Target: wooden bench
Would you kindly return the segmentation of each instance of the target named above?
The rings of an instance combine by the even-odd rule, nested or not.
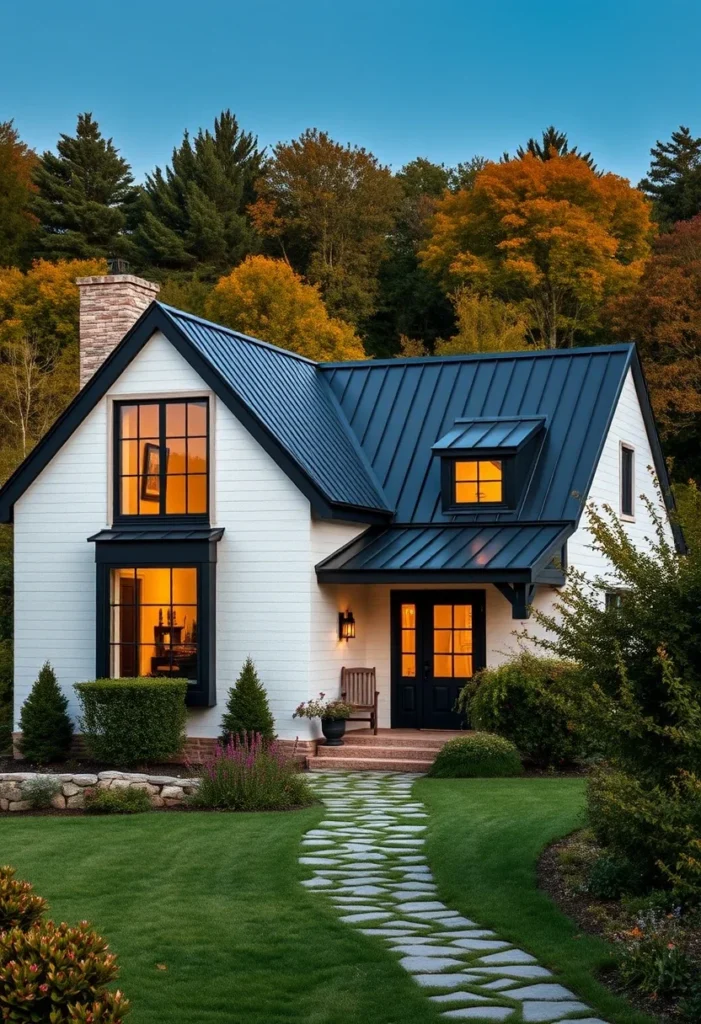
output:
[[[368,717],[351,717],[347,721],[368,721],[376,736],[378,729],[378,703],[379,693],[376,688],[376,668],[365,668],[359,667],[349,668],[343,667],[341,671],[341,698],[347,703],[351,705],[354,711],[365,712]]]

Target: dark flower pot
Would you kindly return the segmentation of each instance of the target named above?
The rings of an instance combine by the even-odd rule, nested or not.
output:
[[[339,746],[344,744],[342,738],[345,733],[346,723],[345,719],[329,719],[321,718],[321,725],[323,734],[326,739],[325,745],[334,746]]]

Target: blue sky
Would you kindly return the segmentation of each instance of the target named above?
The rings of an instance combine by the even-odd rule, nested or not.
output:
[[[479,153],[493,159],[553,123],[583,149],[590,149],[599,165],[637,181],[647,168],[649,148],[683,122],[701,135],[701,4],[696,0],[588,0],[248,0],[201,0],[185,4],[177,0],[72,0],[68,3],[0,1],[4,41],[0,77],[0,120],[13,118],[23,138],[39,151],[53,147],[60,132],[73,133],[77,112],[89,109],[131,162],[138,179],[157,163],[164,164],[185,130],[209,125],[220,110],[229,106],[264,145],[296,136],[306,127],[326,128],[335,139],[362,144],[396,169],[419,154],[451,165]]]

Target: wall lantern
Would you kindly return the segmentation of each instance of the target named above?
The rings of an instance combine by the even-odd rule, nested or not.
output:
[[[355,620],[351,610],[344,612],[339,612],[339,625],[338,630],[339,640],[348,640],[355,637]]]

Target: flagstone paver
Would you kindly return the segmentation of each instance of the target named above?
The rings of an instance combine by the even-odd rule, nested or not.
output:
[[[445,991],[426,995],[446,1019],[478,1022],[519,1020],[531,1024],[607,1024],[595,1016],[581,1017],[592,1010],[527,953],[437,900],[437,887],[422,851],[427,824],[425,807],[411,798],[411,788],[418,775],[387,772],[357,773],[329,772],[312,775],[312,784],[328,809],[326,821],[306,834],[302,845],[308,852],[298,859],[314,873],[301,884],[320,898],[330,897],[344,922],[358,927],[362,934],[382,939],[421,988]]]

